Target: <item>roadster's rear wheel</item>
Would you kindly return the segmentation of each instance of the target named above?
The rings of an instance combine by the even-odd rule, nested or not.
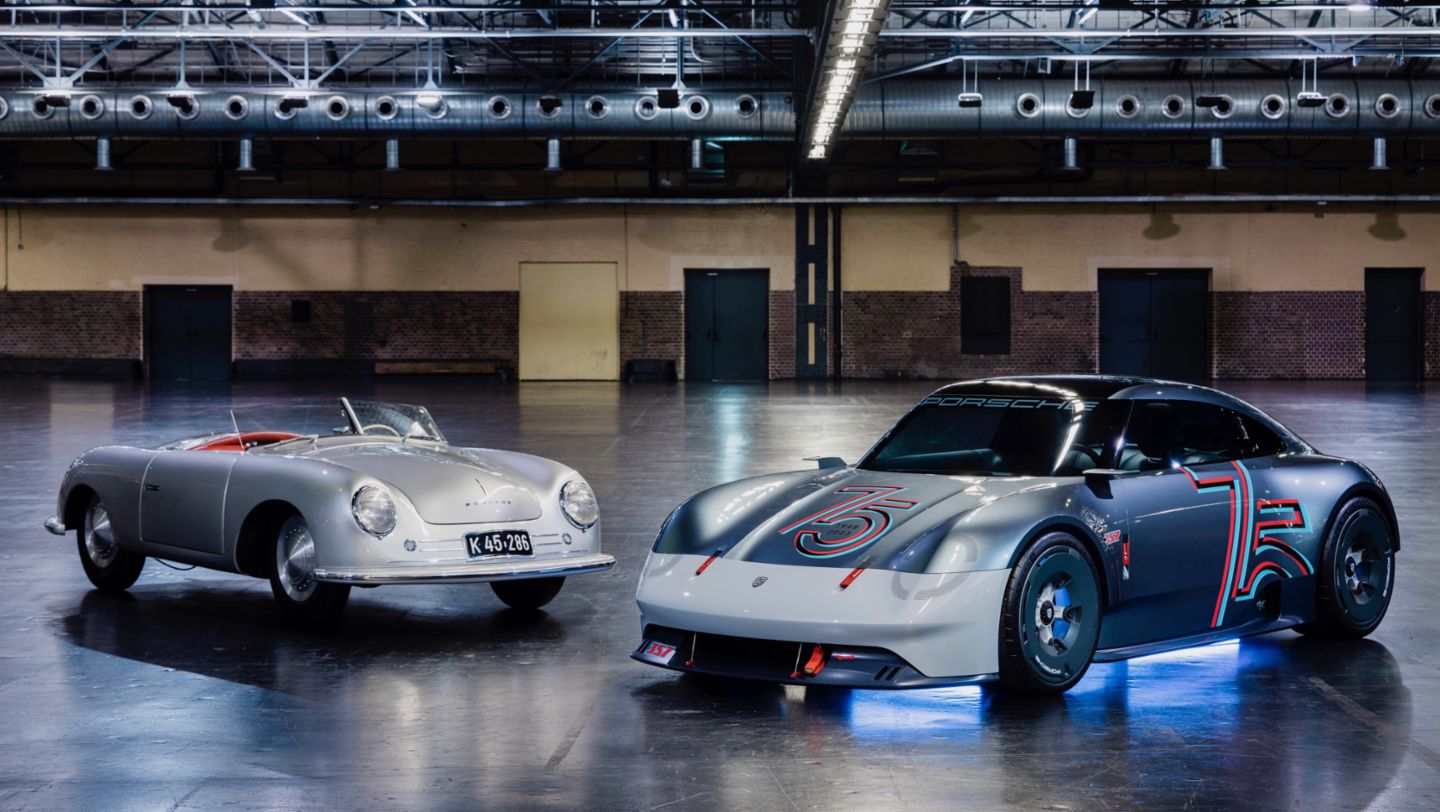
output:
[[[109,515],[98,496],[92,496],[77,532],[78,551],[85,573],[93,585],[101,591],[114,592],[126,590],[136,582],[145,564],[145,556],[122,549],[115,538]]]
[[[1088,669],[1098,638],[1101,611],[1100,584],[1092,558],[1079,541],[1069,534],[1057,532],[1043,536],[1027,548],[1011,574],[1002,609],[999,640],[1000,687],[1010,692],[1033,695],[1060,694],[1076,684]]]
[[[1348,639],[1362,638],[1377,628],[1387,610],[1392,590],[1394,570],[1394,545],[1389,525],[1377,504],[1367,498],[1355,498],[1346,503],[1337,515],[1322,550],[1317,583],[1317,616],[1315,621],[1298,627],[1298,631],[1313,636]]]
[[[510,607],[523,610],[536,610],[552,601],[558,594],[565,581],[564,577],[545,578],[491,582],[492,588],[497,596]]]
[[[272,593],[287,619],[307,623],[325,623],[337,618],[347,602],[350,589],[350,585],[319,582],[315,577],[315,545],[307,524],[301,516],[291,515],[280,524],[276,540],[271,578]]]

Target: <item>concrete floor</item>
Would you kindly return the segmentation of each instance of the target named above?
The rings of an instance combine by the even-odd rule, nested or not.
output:
[[[1314,644],[1290,633],[1093,668],[1076,690],[1055,701],[1013,701],[971,688],[892,693],[841,692],[697,681],[629,661],[638,633],[633,591],[644,555],[661,520],[676,503],[705,486],[741,476],[804,466],[799,458],[825,452],[853,459],[928,386],[919,384],[720,386],[482,385],[464,381],[344,381],[171,388],[125,383],[0,380],[0,779],[0,808],[281,808],[856,809],[1134,808],[1140,806],[1436,809],[1440,793],[1440,616],[1429,603],[1439,591],[1440,393],[1368,391],[1359,384],[1238,384],[1227,388],[1256,402],[1322,449],[1370,463],[1394,492],[1404,536],[1394,604],[1378,633],[1359,644]],[[104,596],[89,590],[70,538],[58,540],[41,529],[65,465],[87,447],[114,442],[149,444],[226,426],[231,405],[310,403],[344,393],[428,405],[454,444],[510,447],[567,461],[586,473],[601,497],[606,548],[620,559],[612,574],[574,578],[546,612],[530,618],[505,610],[486,586],[396,587],[354,592],[345,627],[329,637],[281,628],[265,582],[204,571],[178,572],[151,562],[129,596]]]

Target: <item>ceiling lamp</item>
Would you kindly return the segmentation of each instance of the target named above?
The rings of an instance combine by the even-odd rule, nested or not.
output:
[[[852,103],[865,58],[874,47],[888,9],[889,0],[839,0],[826,29],[821,62],[810,95],[810,108],[805,130],[806,156],[812,160],[825,159]]]
[[[657,98],[658,106],[662,109],[677,109],[680,105],[680,89],[676,87],[672,87],[657,90]]]
[[[983,104],[983,96],[978,89],[978,63],[975,67],[973,87],[967,86],[967,77],[968,71],[964,60],[961,60],[961,91],[957,96],[958,107],[967,109],[980,108]]]
[[[1296,98],[1297,106],[1301,108],[1315,108],[1323,106],[1328,97],[1318,91],[1318,62],[1310,59],[1310,86],[1306,88],[1306,61],[1300,61],[1301,75],[1300,79],[1301,89]]]
[[[309,101],[308,96],[299,94],[287,94],[281,98],[277,106],[279,111],[283,114],[290,114],[297,110],[308,107]]]

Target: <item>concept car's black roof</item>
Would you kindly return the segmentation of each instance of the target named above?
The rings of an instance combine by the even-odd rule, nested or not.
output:
[[[976,392],[977,388],[1001,391],[1005,388],[1028,384],[1070,392],[1070,396],[1088,399],[1106,399],[1117,393],[1134,387],[1153,384],[1174,386],[1174,383],[1136,376],[1121,376],[1074,374],[1064,375],[1009,376],[977,379],[959,382],[944,387],[933,394],[944,395]]]

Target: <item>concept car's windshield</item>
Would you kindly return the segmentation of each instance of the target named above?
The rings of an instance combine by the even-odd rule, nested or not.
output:
[[[444,437],[426,409],[420,406],[366,401],[352,401],[342,398],[341,402],[353,433],[367,435],[444,441]]]
[[[862,469],[876,471],[981,476],[1075,476],[1087,469],[1103,467],[1112,454],[1114,440],[1122,429],[1128,403],[1122,401],[1088,400],[1043,392],[1026,392],[1020,397],[980,393],[928,397],[898,424],[858,466]]]

